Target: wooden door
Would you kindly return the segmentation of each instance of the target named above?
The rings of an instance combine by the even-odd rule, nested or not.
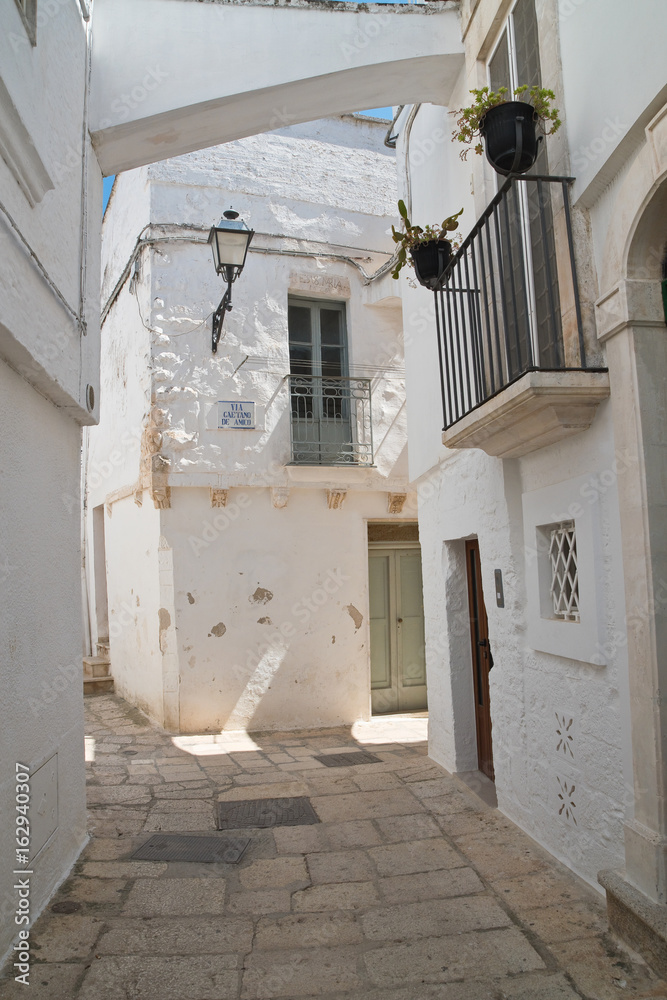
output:
[[[478,767],[489,779],[494,780],[492,740],[492,728],[489,693],[489,673],[493,665],[493,660],[489,644],[488,623],[482,587],[478,540],[466,541],[466,557],[467,567],[472,660],[478,757]]]
[[[369,554],[369,570],[372,710],[374,714],[425,710],[427,705],[424,629],[421,565],[420,549],[413,547],[374,549]]]

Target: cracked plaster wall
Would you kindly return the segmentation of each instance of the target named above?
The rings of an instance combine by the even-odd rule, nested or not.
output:
[[[370,717],[370,688],[366,519],[387,517],[383,494],[350,492],[342,510],[329,510],[321,491],[300,490],[293,493],[286,509],[274,509],[269,489],[231,490],[227,509],[212,511],[206,489],[174,489],[172,508],[161,513],[163,529],[173,549],[177,643],[180,666],[180,727],[182,732],[214,731],[224,729],[276,730],[347,724]],[[238,502],[244,495],[248,501],[241,507]]]

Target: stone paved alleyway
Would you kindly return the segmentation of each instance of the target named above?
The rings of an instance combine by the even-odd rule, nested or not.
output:
[[[33,966],[29,991],[10,980],[0,981],[1,1000],[30,996],[34,1000],[211,1000],[320,997],[327,1000],[614,1000],[624,997],[667,997],[667,985],[608,938],[602,899],[500,815],[426,757],[425,719],[381,720],[355,729],[356,741],[347,729],[269,735],[173,738],[153,728],[121,699],[109,695],[87,699],[91,840],[75,870],[33,930]],[[128,857],[152,831],[214,831],[214,800],[309,795],[321,824],[247,831],[252,841],[239,865],[139,862]],[[382,763],[328,769],[314,759],[316,754],[361,748],[380,756]],[[74,913],[53,912],[53,905],[65,902]]]

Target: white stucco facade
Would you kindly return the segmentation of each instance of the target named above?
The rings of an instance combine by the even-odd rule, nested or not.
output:
[[[574,176],[570,195],[584,334],[592,363],[609,369],[611,397],[599,403],[589,429],[514,458],[497,458],[478,448],[445,448],[441,441],[442,415],[432,294],[403,283],[410,475],[419,497],[420,536],[423,548],[431,755],[451,771],[470,771],[478,767],[464,540],[478,539],[493,665],[489,678],[496,788],[499,808],[593,885],[600,869],[617,869],[629,885],[662,903],[663,818],[648,806],[647,788],[663,787],[664,724],[651,720],[660,666],[640,694],[653,629],[661,629],[661,590],[656,580],[651,598],[638,578],[639,564],[665,530],[653,520],[653,535],[640,532],[638,483],[659,458],[630,440],[639,428],[627,419],[632,408],[626,384],[636,350],[648,351],[657,367],[656,347],[614,346],[612,339],[638,319],[647,336],[660,315],[659,280],[665,240],[650,222],[640,223],[642,207],[660,187],[665,76],[655,24],[664,24],[665,9],[649,2],[629,10],[619,4],[612,21],[595,3],[536,1],[542,84],[554,89],[566,123],[547,143],[550,175]],[[454,125],[446,107],[406,108],[397,122],[399,187],[417,224],[430,223],[464,206],[464,237],[496,194],[496,176],[484,157],[458,158],[459,147],[448,142]],[[570,520],[576,525],[582,610],[580,623],[552,620],[544,609],[541,577],[549,571],[547,527]],[[461,4],[467,66],[454,89],[451,108],[464,107],[469,89],[486,84],[486,66],[514,4],[481,1]],[[650,65],[638,88],[621,87],[613,77],[614,49],[621,46],[627,66]],[[608,291],[627,274],[626,266],[643,284],[620,294]],[[496,606],[496,569],[502,572],[504,607]],[[651,381],[649,409],[657,404],[657,385]],[[583,76],[597,83],[590,101]],[[609,29],[608,45],[597,31]],[[632,183],[644,193],[630,197]]]
[[[86,840],[83,749],[83,698],[80,666],[84,640],[82,628],[80,542],[81,425],[93,422],[97,411],[99,350],[99,227],[89,226],[86,216],[100,212],[102,179],[86,133],[87,28],[78,2],[58,3],[49,15],[41,6],[32,38],[14,0],[0,3],[0,369],[1,455],[3,483],[0,495],[0,662],[2,718],[0,728],[0,957],[9,951],[21,924],[15,923],[18,908],[16,840],[16,763],[27,767],[32,798],[29,913],[34,920],[71,867]]]
[[[100,0],[92,54],[86,0],[49,0],[39,6],[35,37],[14,0],[0,0],[0,369],[5,485],[1,501],[3,803],[14,795],[14,757],[29,767],[52,822],[37,829],[32,915],[39,913],[85,841],[79,656],[108,627],[118,691],[173,729],[343,723],[368,714],[365,523],[415,518],[417,495],[424,560],[431,755],[452,771],[473,771],[477,764],[464,555],[465,540],[478,538],[494,665],[490,680],[498,806],[593,884],[598,868],[617,870],[616,892],[663,923],[667,891],[667,673],[665,623],[665,337],[661,295],[667,167],[664,58],[665,8],[661,0],[536,0],[542,81],[555,90],[566,124],[548,143],[550,173],[571,176],[572,220],[584,332],[590,359],[608,370],[609,398],[598,400],[591,426],[554,444],[509,459],[444,445],[431,295],[402,283],[410,467],[406,463],[399,305],[389,277],[366,281],[392,250],[386,234],[395,201],[387,152],[366,142],[376,126],[347,121],[300,127],[293,124],[363,105],[433,100],[407,108],[397,123],[399,187],[416,222],[433,222],[463,206],[465,235],[496,192],[495,176],[483,158],[458,159],[448,109],[464,105],[469,88],[487,83],[487,64],[514,4],[508,0],[465,0],[400,10],[350,4],[169,0],[141,6]],[[285,302],[289,294],[346,302],[352,370],[372,379],[376,468],[319,475],[288,467],[289,439]],[[541,612],[540,531],[566,517],[577,526],[589,612],[561,645],[555,626]],[[258,232],[215,360],[208,349],[208,323],[221,294],[204,239],[230,196]],[[109,217],[102,277],[98,269],[102,174],[291,123],[293,129],[227,146],[224,172],[214,151],[120,177]],[[108,399],[99,433],[84,440],[89,490],[85,541],[89,634],[81,629],[80,427],[98,420],[99,278],[108,333],[101,396]],[[232,22],[245,39],[272,25],[261,77],[243,45],[232,81],[223,60],[197,65]],[[257,430],[218,431],[216,402],[247,397],[257,403]],[[2,875],[2,954],[12,946],[13,878]],[[14,857],[13,812],[2,810],[0,861],[8,874]],[[309,544],[320,554],[296,576],[286,566]],[[102,524],[109,565],[107,600],[98,562]],[[408,493],[401,514],[388,512],[388,495]],[[166,71],[175,43],[184,46],[178,73]],[[502,571],[505,607],[494,605],[496,569]],[[307,31],[309,43],[292,60],[290,42]],[[266,189],[263,164],[276,166],[276,188]],[[140,15],[161,26],[154,34],[135,29]],[[134,575],[128,589],[119,568],[130,561]],[[308,678],[330,684],[330,700]],[[286,631],[296,618],[299,646]],[[201,30],[183,38],[194,17]]]
[[[103,409],[99,427],[90,432],[88,452],[88,512],[104,504],[111,660],[117,690],[159,722],[181,732],[332,726],[370,717],[367,522],[417,520],[414,498],[405,496],[389,514],[389,496],[408,494],[401,313],[396,284],[387,272],[369,280],[390,258],[396,198],[394,154],[383,145],[387,123],[350,116],[325,120],[228,144],[119,176],[106,216],[104,246],[105,297],[115,295],[104,324]],[[291,464],[287,297],[345,304],[349,375],[370,381],[374,451],[372,467]],[[222,293],[206,240],[209,225],[232,203],[256,232],[216,354],[211,353],[210,316]],[[218,429],[218,400],[254,402],[255,429]],[[121,289],[116,284],[138,236],[148,240]],[[122,253],[114,236],[125,233]]]

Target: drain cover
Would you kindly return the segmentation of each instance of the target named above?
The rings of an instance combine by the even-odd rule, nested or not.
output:
[[[332,754],[316,756],[314,759],[329,767],[340,767],[382,762],[381,759],[374,755],[365,751],[360,751],[356,752],[349,752],[338,754]]]
[[[169,862],[193,862],[234,864],[238,863],[250,842],[250,838],[224,838],[208,836],[167,835],[159,834],[153,836],[133,853],[132,858],[138,860]]]
[[[217,803],[218,819],[218,829],[264,828],[282,826],[312,825],[321,822],[307,797],[297,797],[293,798],[264,799],[226,802]]]

